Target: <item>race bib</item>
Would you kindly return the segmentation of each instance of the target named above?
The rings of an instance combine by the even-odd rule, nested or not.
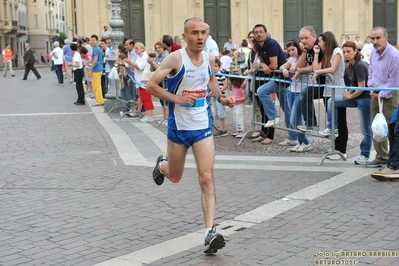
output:
[[[183,90],[182,95],[183,96],[190,94],[194,95],[198,98],[197,99],[193,104],[187,105],[181,105],[187,108],[197,108],[206,107],[206,90],[191,91],[187,90]]]

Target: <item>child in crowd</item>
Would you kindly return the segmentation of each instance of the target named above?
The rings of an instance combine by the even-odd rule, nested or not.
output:
[[[212,97],[211,100],[211,107],[214,119],[216,119],[220,121],[220,127],[218,132],[214,134],[214,137],[223,137],[228,135],[228,133],[225,126],[225,120],[226,114],[225,107],[220,103],[219,103],[215,97],[215,96],[211,91],[210,96]],[[219,59],[215,59],[215,63],[213,67],[213,69],[214,73],[219,85],[219,87],[222,93],[222,95],[225,95],[225,91],[227,88],[227,80],[225,76],[221,75],[221,62]]]
[[[85,93],[91,98],[94,99],[94,94],[92,86],[92,77],[91,77],[89,69],[90,69],[91,63],[92,60],[91,55],[88,50],[84,47],[81,47],[80,52],[82,59],[83,65],[85,66],[84,69],[84,74],[86,85]]]
[[[226,51],[228,50],[222,52],[222,57],[220,58],[221,64],[221,72],[224,73],[229,74],[232,61],[232,59],[230,55],[230,51]]]
[[[120,94],[123,99],[128,102],[127,106],[130,110],[133,106],[131,105],[137,100],[133,91],[129,86],[128,81],[129,83],[129,79],[125,65],[124,60],[124,59],[128,57],[124,54],[122,53],[118,55],[116,62],[116,63],[118,67],[118,71],[119,75],[120,78],[119,83]],[[128,114],[126,115],[130,116],[134,115]],[[134,111],[138,111],[136,110],[131,110]]]
[[[246,96],[245,89],[247,81],[246,79],[238,78],[232,78],[231,76],[230,81],[231,86],[232,90],[232,93],[235,100],[235,105],[233,109],[234,118],[237,132],[231,135],[237,138],[241,138],[243,137],[244,129],[244,120],[245,102]],[[233,75],[237,75],[239,73],[232,73]]]
[[[121,94],[122,98],[125,98],[122,91],[124,90],[127,85],[128,80],[126,68],[125,68],[123,60],[127,57],[126,56],[125,54],[119,54],[117,59],[116,62],[116,63],[118,67],[118,73],[120,78],[119,83],[119,89],[121,90]]]

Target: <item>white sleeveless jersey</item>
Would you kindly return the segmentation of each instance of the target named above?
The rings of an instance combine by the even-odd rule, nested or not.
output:
[[[196,102],[191,105],[182,105],[171,103],[169,105],[169,111],[168,128],[175,130],[186,130],[190,131],[211,128],[212,124],[211,114],[209,109],[208,88],[208,83],[212,74],[212,73],[209,63],[209,56],[207,52],[202,51],[203,62],[201,66],[196,66],[192,63],[187,54],[186,49],[179,49],[182,57],[182,66],[178,73],[172,77],[168,77],[168,91],[177,95],[195,94],[197,98]]]

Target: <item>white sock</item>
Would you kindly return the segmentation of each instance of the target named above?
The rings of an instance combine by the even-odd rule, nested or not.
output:
[[[161,161],[160,163],[159,161],[158,168],[163,175],[164,173],[162,167],[162,163],[165,161]]]
[[[205,233],[205,238],[207,236],[210,231],[212,231],[212,228],[206,228]]]

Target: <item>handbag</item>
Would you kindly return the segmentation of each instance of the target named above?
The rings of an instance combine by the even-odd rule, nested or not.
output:
[[[378,142],[382,142],[386,140],[387,139],[388,129],[388,124],[387,124],[385,116],[383,114],[383,103],[382,99],[378,96],[379,110],[379,114],[378,112],[374,119],[371,126],[373,134],[373,138]]]
[[[119,75],[116,67],[114,66],[111,70],[108,76],[109,79],[112,80],[119,80]]]
[[[155,72],[151,72],[151,68],[149,64],[144,68],[142,76],[141,81],[142,84],[146,84],[152,76],[154,73]]]

